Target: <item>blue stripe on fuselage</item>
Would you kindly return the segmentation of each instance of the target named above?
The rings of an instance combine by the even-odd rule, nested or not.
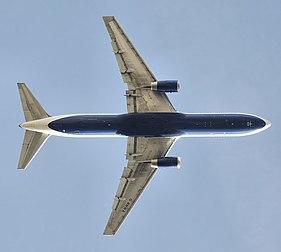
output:
[[[78,115],[62,118],[49,123],[50,128],[57,131],[70,134],[95,135],[117,134],[121,135],[130,136],[159,137],[164,137],[179,136],[191,133],[225,133],[229,134],[244,133],[265,127],[265,123],[262,119],[255,116],[244,114],[194,114],[172,113],[166,113],[160,112],[158,113],[134,113],[115,115]]]

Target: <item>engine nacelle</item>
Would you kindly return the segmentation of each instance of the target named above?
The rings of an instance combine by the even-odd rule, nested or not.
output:
[[[180,88],[180,85],[178,80],[163,80],[165,81],[160,81],[152,82],[151,85],[151,90],[161,92],[178,92]]]
[[[180,158],[178,157],[165,157],[163,158],[162,158],[151,160],[151,167],[155,168],[162,167],[177,167],[178,170],[180,167]]]

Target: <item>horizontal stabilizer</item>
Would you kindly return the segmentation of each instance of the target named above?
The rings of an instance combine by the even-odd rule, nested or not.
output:
[[[25,169],[37,153],[45,142],[49,136],[48,134],[41,133],[27,130],[25,133],[24,139],[21,152],[20,158],[18,166],[18,169]]]
[[[23,83],[18,83],[18,87],[22,104],[23,109],[25,118],[26,121],[30,121],[44,118],[49,117],[49,116],[46,111],[45,111],[37,100],[33,95],[26,85]]]

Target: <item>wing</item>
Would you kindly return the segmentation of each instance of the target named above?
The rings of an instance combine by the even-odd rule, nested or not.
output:
[[[127,109],[129,113],[136,112],[174,112],[176,111],[172,105],[164,92],[153,91],[144,87],[149,85],[156,80],[156,79],[143,60],[113,16],[103,17],[105,24],[111,38],[113,50],[124,82],[128,84],[128,89],[125,94],[127,99]]]
[[[128,137],[127,152],[126,157],[128,161],[128,165],[124,169],[120,181],[116,195],[113,202],[111,214],[103,235],[114,235],[117,231],[144,190],[155,173],[157,169],[151,167],[150,163],[145,163],[145,161],[165,156],[172,146],[175,141],[175,138],[154,138],[132,137]]]

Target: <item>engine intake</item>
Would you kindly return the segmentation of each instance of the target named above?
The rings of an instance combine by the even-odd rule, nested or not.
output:
[[[155,168],[162,167],[177,167],[178,170],[180,167],[180,158],[178,157],[165,157],[163,158],[162,158],[151,160],[151,167]]]
[[[152,82],[151,85],[151,90],[161,92],[178,92],[180,88],[180,85],[178,80],[162,80],[164,81],[160,81]]]

